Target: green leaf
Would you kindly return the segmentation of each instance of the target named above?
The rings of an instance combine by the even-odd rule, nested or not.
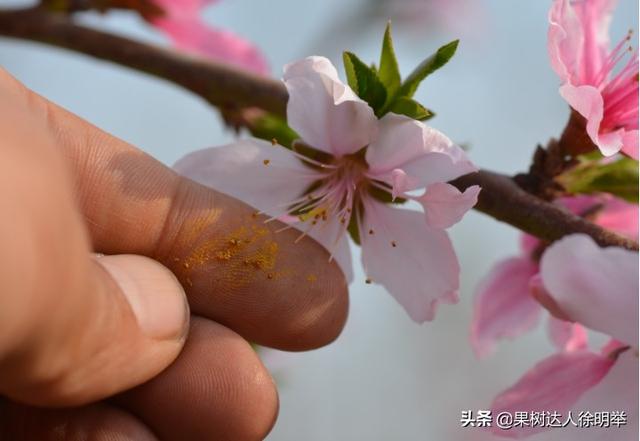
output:
[[[455,53],[459,42],[459,40],[455,40],[437,49],[435,54],[432,55],[421,63],[405,80],[400,87],[397,95],[399,96],[411,98],[415,93],[420,83],[429,75],[446,64],[451,59]]]
[[[276,140],[278,144],[286,147],[291,148],[293,141],[299,138],[296,132],[290,128],[284,119],[268,113],[255,120],[250,126],[250,130],[253,136],[262,139],[270,141]]]
[[[434,116],[434,113],[413,99],[405,97],[398,97],[390,107],[390,111],[399,114],[405,115],[420,121],[426,120]]]
[[[359,95],[358,81],[354,65],[350,57],[347,56],[347,52],[343,52],[343,62],[348,84],[351,89],[358,95]]]
[[[394,49],[391,33],[391,24],[389,21],[385,30],[380,58],[380,67],[378,71],[380,80],[385,87],[387,92],[387,97],[393,97],[401,85],[401,78],[397,60]]]
[[[603,164],[598,161],[584,161],[579,165],[556,178],[559,183],[570,193],[576,194],[609,193],[633,203],[638,203],[638,179],[639,175],[638,170],[638,162],[629,158],[623,158],[614,162]]]
[[[379,111],[385,103],[387,95],[385,87],[378,77],[377,72],[362,61],[354,54],[350,52],[343,52],[343,59],[349,85],[357,95],[369,104],[377,115]]]

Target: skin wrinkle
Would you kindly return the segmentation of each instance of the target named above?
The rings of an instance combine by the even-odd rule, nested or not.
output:
[[[0,419],[0,440],[6,441],[21,440],[60,441],[158,441],[151,431],[143,426],[140,421],[128,412],[106,404],[96,404],[76,409],[47,410],[43,409],[32,410],[17,403],[0,403],[0,409],[7,418]],[[11,424],[3,424],[3,421],[11,421]]]
[[[220,432],[217,439],[238,441],[264,439],[262,433],[267,433],[276,417],[278,405],[277,391],[273,382],[253,349],[234,332],[219,325],[195,317],[192,321],[190,335],[194,337],[187,342],[183,351],[186,356],[180,358],[166,370],[162,378],[157,378],[116,398],[117,403],[126,408],[148,424],[157,428],[157,435],[162,439],[175,439],[199,441],[207,438],[203,436],[209,426],[224,427],[224,436]],[[178,409],[188,405],[195,398],[201,403],[177,426],[170,416]],[[234,414],[225,411],[224,407],[243,410]],[[211,368],[217,372],[217,376],[203,375]],[[257,427],[251,428],[244,421],[256,421]],[[170,402],[163,402],[161,397],[173,396]],[[181,378],[180,384],[173,382],[173,378]],[[154,403],[150,406],[141,406],[142,402]],[[212,403],[224,403],[225,407],[216,406]]]

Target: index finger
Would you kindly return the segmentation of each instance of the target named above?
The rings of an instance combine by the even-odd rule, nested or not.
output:
[[[85,217],[95,250],[106,254],[125,253],[145,255],[161,262],[173,271],[184,286],[193,312],[228,326],[249,340],[264,345],[289,350],[304,350],[324,345],[335,339],[344,326],[348,308],[347,285],[342,272],[323,247],[308,237],[293,244],[299,234],[292,230],[275,232],[283,226],[277,222],[266,223],[248,205],[182,177],[145,153],[103,131],[30,91],[5,73],[0,73],[0,87],[6,88],[37,117],[45,119],[63,154],[68,157],[80,206]]]

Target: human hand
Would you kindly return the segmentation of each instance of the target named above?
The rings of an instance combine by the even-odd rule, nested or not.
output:
[[[274,383],[247,341],[286,350],[305,350],[325,345],[337,337],[345,323],[348,306],[346,281],[335,262],[329,262],[327,251],[307,237],[296,244],[297,230],[275,231],[283,226],[276,222],[265,224],[250,206],[181,177],[143,152],[105,133],[25,88],[5,72],[0,71],[0,202],[0,285],[0,440],[261,440],[273,425],[279,405]]]

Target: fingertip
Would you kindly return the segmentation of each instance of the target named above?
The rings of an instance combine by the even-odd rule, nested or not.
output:
[[[106,270],[117,284],[129,304],[141,331],[148,337],[158,340],[183,340],[188,329],[189,317],[189,308],[184,290],[172,272],[162,265],[154,260],[143,256],[133,255],[115,255],[98,257],[96,261]]]
[[[278,413],[279,401],[275,383],[255,352],[248,343],[233,331],[219,324],[197,317],[193,317],[188,338],[180,357],[164,372],[152,380],[117,397],[117,402],[141,418],[163,439],[180,439],[186,441],[208,439],[227,439],[237,441],[251,441],[264,439],[273,427]],[[164,398],[170,395],[172,399],[168,401]]]
[[[289,338],[283,338],[277,348],[292,351],[302,351],[320,348],[333,342],[338,338],[345,326],[348,317],[349,303],[348,287],[343,273],[335,262],[315,266],[315,272],[319,274],[318,279],[308,286],[305,293],[300,293],[300,297],[308,299],[308,303],[305,308],[300,308],[295,315],[287,316],[288,321],[283,323],[283,334]]]
[[[183,347],[188,329],[189,311],[183,289],[169,270],[151,259],[134,255],[101,256],[88,266],[84,279],[86,283],[77,284],[67,292],[56,291],[60,302],[41,317],[32,339],[19,353],[6,359],[0,367],[0,385],[3,393],[19,402],[40,406],[78,406],[107,397],[138,385],[154,377],[174,361]]]

